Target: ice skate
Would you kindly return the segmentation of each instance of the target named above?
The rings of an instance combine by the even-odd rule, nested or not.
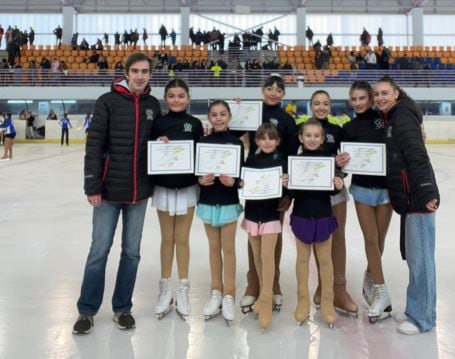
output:
[[[357,318],[358,318],[358,307],[356,303],[352,299],[346,290],[346,284],[345,283],[341,284],[334,284],[334,303],[335,309],[343,314]]]
[[[273,302],[272,293],[263,293],[259,297],[254,306],[254,312],[258,314],[259,322],[263,333],[269,328],[272,322],[272,318]]]
[[[189,293],[190,283],[188,279],[180,279],[179,282],[179,286],[176,293],[176,310],[181,319],[185,321],[190,313],[191,307],[189,301]]]
[[[275,311],[280,312],[283,304],[283,298],[282,294],[274,294],[273,297],[273,311]]]
[[[296,309],[294,315],[295,319],[301,327],[308,318],[310,313],[310,304],[308,290],[305,291],[299,291],[298,297],[298,301]]]
[[[210,298],[205,305],[203,309],[203,314],[206,321],[216,316],[221,312],[222,300],[222,295],[220,291],[216,290],[212,290]]]
[[[170,278],[161,278],[159,284],[159,292],[158,301],[155,307],[155,312],[158,319],[163,319],[166,315],[168,313],[172,310],[172,302],[173,304],[172,292],[170,286]]]
[[[321,291],[321,304],[320,309],[323,319],[331,329],[335,322],[337,317],[334,304],[334,294],[333,287],[331,286],[326,289],[324,286]]]
[[[373,285],[374,285],[371,274],[367,271],[365,271],[363,281],[363,286],[362,293],[363,297],[369,306],[373,303],[374,297],[374,292]]]
[[[225,320],[227,326],[230,326],[231,322],[235,320],[235,307],[234,298],[230,295],[225,295],[222,300],[222,313]]]
[[[244,295],[240,302],[241,309],[243,314],[245,314],[249,313],[253,311],[253,306],[256,301],[257,298],[253,296],[249,295]]]
[[[391,317],[391,313],[392,309],[391,301],[385,284],[374,284],[374,299],[372,304],[369,309],[368,314],[369,320],[371,324],[373,324],[381,320]]]

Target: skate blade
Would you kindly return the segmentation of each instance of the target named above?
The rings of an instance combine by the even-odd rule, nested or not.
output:
[[[384,312],[379,316],[373,316],[369,317],[369,321],[371,324],[375,324],[376,323],[392,317],[391,312]]]
[[[273,311],[280,312],[281,310],[282,305],[274,304],[272,308]]]
[[[172,307],[169,308],[169,309],[164,312],[160,313],[156,313],[157,319],[160,320],[162,320],[165,316],[166,318],[166,315],[172,311]]]
[[[241,307],[242,313],[246,315],[247,314],[251,312],[253,312],[253,305],[249,305],[251,306],[247,306]]]
[[[352,312],[342,308],[336,307],[335,306],[335,310],[339,313],[347,317],[358,318],[358,312]]]
[[[215,313],[211,315],[204,315],[205,321],[207,321],[214,318],[220,314],[221,313],[221,309],[217,309],[219,310]]]
[[[184,314],[180,312],[176,309],[176,311],[178,315],[182,320],[186,322],[187,318],[188,318],[188,314]]]
[[[230,327],[232,322],[233,321],[225,318],[225,322],[227,327]]]

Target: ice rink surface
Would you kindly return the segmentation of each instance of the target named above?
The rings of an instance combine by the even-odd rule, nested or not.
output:
[[[113,322],[110,303],[120,251],[119,235],[115,240],[108,262],[104,302],[96,318],[93,332],[84,336],[71,335],[72,325],[77,317],[76,304],[90,242],[91,222],[91,209],[83,193],[83,145],[15,144],[13,161],[0,162],[0,359],[79,358],[96,359],[113,358],[184,358],[199,359],[256,358],[260,359],[309,358],[455,358],[455,145],[428,145],[441,193],[441,207],[437,213],[437,239],[436,243],[438,314],[437,327],[431,332],[414,336],[405,336],[396,331],[397,323],[391,318],[372,326],[368,321],[366,305],[361,295],[362,278],[366,263],[362,238],[352,200],[348,203],[348,217],[346,233],[348,253],[347,278],[351,295],[360,306],[359,319],[339,315],[333,330],[323,323],[319,312],[313,306],[309,321],[299,328],[292,315],[296,305],[295,244],[287,223],[285,227],[281,272],[281,284],[284,296],[283,311],[274,314],[271,328],[263,335],[254,314],[243,315],[237,306],[236,321],[228,328],[221,315],[205,323],[201,311],[210,291],[208,245],[201,221],[195,217],[190,237],[191,245],[190,276],[192,313],[185,323],[173,311],[160,322],[154,315],[160,272],[159,256],[160,234],[155,209],[148,207],[142,243],[142,256],[135,290],[133,313],[136,319],[137,329],[121,332]],[[399,254],[399,217],[394,215],[387,239],[383,259],[385,276],[394,311],[403,311],[408,271]],[[241,299],[246,283],[247,255],[247,236],[240,228],[237,234],[237,301]],[[310,285],[312,293],[316,286],[316,271],[312,262]],[[177,282],[174,269],[174,286]]]

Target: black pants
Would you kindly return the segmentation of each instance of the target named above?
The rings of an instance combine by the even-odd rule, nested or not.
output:
[[[64,141],[64,137],[66,137],[66,145],[69,145],[69,129],[67,128],[62,128],[61,137],[61,145],[63,145]]]

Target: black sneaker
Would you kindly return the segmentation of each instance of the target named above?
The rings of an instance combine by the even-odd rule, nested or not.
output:
[[[113,320],[117,323],[119,329],[123,329],[122,330],[135,328],[135,320],[131,313],[127,312],[122,312],[120,313],[115,313]]]
[[[93,316],[84,315],[80,315],[77,320],[73,327],[72,333],[75,334],[87,334],[91,332],[93,328],[94,325]]]

